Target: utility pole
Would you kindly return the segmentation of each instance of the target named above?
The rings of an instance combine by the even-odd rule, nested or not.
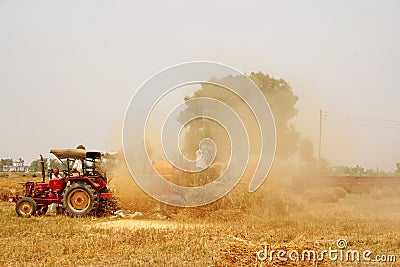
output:
[[[321,109],[320,111],[320,117],[319,138],[319,144],[318,161],[318,175],[321,175],[321,152],[322,136],[322,116],[323,114]]]

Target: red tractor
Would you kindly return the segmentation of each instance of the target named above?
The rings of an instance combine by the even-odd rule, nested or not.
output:
[[[89,151],[81,149],[60,149],[49,151],[54,155],[66,166],[62,176],[57,175],[57,171],[53,170],[49,170],[49,183],[45,182],[44,160],[41,154],[42,176],[42,182],[27,182],[25,183],[23,196],[17,195],[9,200],[16,203],[16,211],[19,216],[28,217],[36,215],[43,215],[48,211],[48,206],[52,204],[57,206],[57,212],[66,214],[71,216],[102,215],[116,210],[116,202],[107,186],[107,179],[105,173],[101,168],[102,156],[107,155],[100,152]]]

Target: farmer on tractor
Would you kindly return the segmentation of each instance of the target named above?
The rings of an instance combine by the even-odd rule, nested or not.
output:
[[[59,169],[56,168],[51,171],[50,170],[50,174],[49,179],[53,179],[55,178],[62,179],[61,175],[59,173]],[[50,204],[50,211],[52,212],[56,212],[57,210],[58,205],[57,203],[54,203]]]

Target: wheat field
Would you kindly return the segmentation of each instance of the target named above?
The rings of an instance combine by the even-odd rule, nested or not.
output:
[[[372,251],[372,255],[391,255],[400,256],[400,186],[365,188],[363,192],[354,190],[350,187],[331,186],[313,182],[307,183],[298,180],[286,181],[270,179],[257,193],[249,194],[239,186],[225,198],[215,203],[199,208],[180,209],[178,215],[171,219],[156,219],[150,215],[160,208],[155,201],[139,191],[134,194],[128,194],[123,191],[138,190],[131,179],[125,179],[123,189],[113,180],[121,206],[125,210],[142,212],[143,216],[139,218],[72,218],[49,213],[42,217],[20,218],[15,214],[15,204],[4,201],[0,202],[0,244],[2,251],[0,258],[0,266],[203,266],[355,266],[356,262],[332,261],[326,258],[320,261],[281,261],[274,256],[273,260],[259,261],[256,253],[267,246],[276,250],[310,250],[321,251],[330,247],[335,248],[338,239],[346,239],[348,249],[363,251],[367,249]],[[37,179],[28,175],[24,177],[11,174],[6,177],[0,177],[0,192],[2,196],[12,193],[18,182]],[[400,259],[396,258],[396,262],[358,262],[357,266],[397,266]]]

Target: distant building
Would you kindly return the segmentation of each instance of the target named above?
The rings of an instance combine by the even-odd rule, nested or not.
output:
[[[25,166],[24,164],[24,160],[21,158],[20,158],[16,160],[8,159],[1,159],[2,167],[2,171],[5,172],[28,172],[29,170],[29,166]]]

